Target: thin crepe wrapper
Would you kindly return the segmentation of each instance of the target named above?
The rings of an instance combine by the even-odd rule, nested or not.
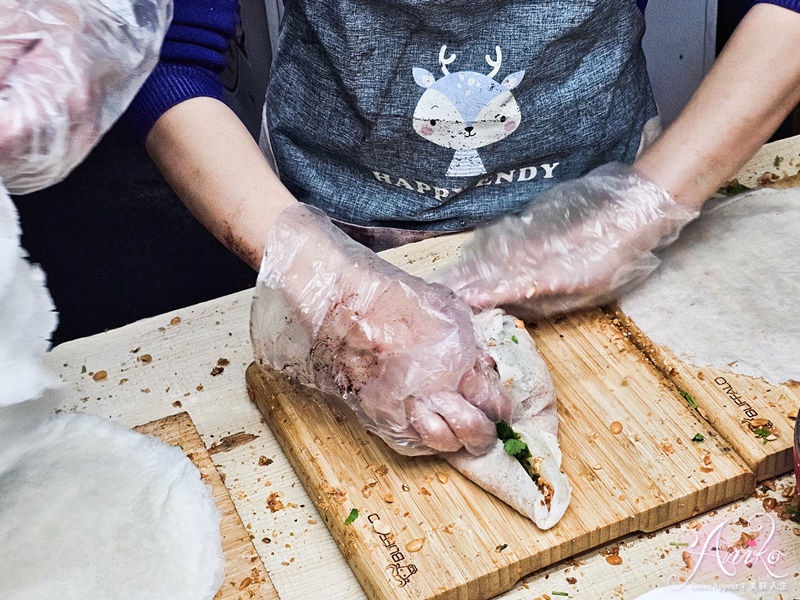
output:
[[[536,349],[535,343],[525,328],[512,317],[497,309],[478,314],[474,319],[476,334],[494,359],[506,391],[522,408],[519,418],[510,425],[528,446],[533,457],[543,457],[540,471],[543,478],[552,486],[554,493],[548,510],[542,492],[522,465],[504,450],[504,443],[498,439],[494,447],[485,455],[475,456],[463,451],[443,455],[446,461],[475,483],[533,521],[542,529],[548,529],[558,522],[568,507],[571,495],[571,486],[566,476],[560,469],[562,457],[557,440],[558,421],[555,390],[547,367]]]

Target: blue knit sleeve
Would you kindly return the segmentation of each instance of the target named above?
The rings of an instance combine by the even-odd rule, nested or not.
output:
[[[203,96],[222,99],[223,89],[218,77],[226,65],[225,54],[229,41],[235,34],[238,17],[238,0],[174,0],[174,16],[161,50],[160,62],[140,90],[122,119],[124,125],[143,141],[158,118],[170,108],[190,98]]]
[[[753,4],[765,3],[772,4],[783,7],[796,12],[800,12],[800,0],[755,0]]]

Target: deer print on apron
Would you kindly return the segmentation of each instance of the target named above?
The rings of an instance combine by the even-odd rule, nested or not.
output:
[[[445,59],[446,45],[442,45],[439,54],[439,63],[444,76],[436,81],[433,74],[422,68],[413,67],[413,77],[417,84],[426,89],[416,106],[413,117],[414,130],[421,136],[437,145],[456,150],[446,175],[452,177],[481,175],[487,172],[476,149],[504,139],[519,127],[522,112],[511,91],[520,83],[524,75],[524,70],[509,75],[499,83],[492,78],[501,70],[502,52],[499,46],[495,47],[496,59],[486,55],[486,61],[492,69],[487,75],[471,71],[449,72],[447,66],[457,60],[454,53]]]

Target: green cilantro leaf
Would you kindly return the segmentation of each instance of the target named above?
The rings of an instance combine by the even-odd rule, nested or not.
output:
[[[496,427],[498,437],[504,444],[504,449],[506,453],[515,458],[538,485],[539,475],[533,472],[530,460],[532,455],[526,443],[522,441],[520,435],[514,431],[506,421],[498,421]]]
[[[81,374],[85,374],[87,371],[87,369],[85,365],[83,365],[81,370]]]
[[[556,591],[552,591],[551,593],[552,595],[561,596],[569,596],[569,594],[565,592]]]
[[[511,337],[511,341],[516,344],[519,344],[519,341],[516,335],[512,335]]]
[[[705,438],[702,434],[698,433],[692,438],[691,437],[691,441],[696,442],[701,442],[705,440]]]
[[[529,473],[530,468],[529,459],[533,457],[528,448],[527,444],[520,439],[520,435],[513,430],[508,423],[504,421],[499,421],[496,425],[498,437],[504,444],[504,450],[510,455],[516,458]]]
[[[689,393],[685,391],[681,390],[680,393],[682,397],[686,400],[688,404],[691,408],[696,409],[698,408],[698,406]]]
[[[763,439],[763,443],[766,444],[767,440],[767,437],[771,435],[770,430],[762,427],[760,427],[753,430],[753,432],[757,437],[761,437]]]
[[[345,521],[344,520],[345,525],[349,525],[353,523],[358,517],[359,513],[358,509],[354,508],[352,508],[348,516]]]
[[[528,449],[527,444],[517,439],[512,439],[507,440],[504,444],[504,451],[512,456],[518,457],[520,454]]]

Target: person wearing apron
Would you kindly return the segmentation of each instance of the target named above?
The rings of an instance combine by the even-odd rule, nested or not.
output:
[[[511,3],[439,3],[411,1],[362,3],[356,0],[287,3],[267,94],[262,152],[273,151],[280,179],[299,201],[318,207],[349,233],[379,250],[415,236],[410,232],[450,232],[466,230],[524,208],[537,195],[554,184],[581,176],[595,167],[614,161],[631,163],[638,152],[645,124],[657,115],[641,47],[645,17],[632,1],[582,2],[534,1]]]
[[[254,267],[261,265],[251,330],[258,359],[308,382],[333,381],[344,400],[365,416],[362,421],[397,450],[409,454],[466,449],[478,455],[495,443],[494,421],[514,417],[490,362],[475,345],[469,308],[507,307],[519,316],[549,315],[599,301],[650,272],[657,263],[651,250],[673,241],[682,227],[697,215],[702,202],[760,146],[800,98],[800,58],[794,50],[800,32],[800,2],[792,0],[759,3],[748,15],[685,112],[653,145],[637,156],[656,113],[640,44],[645,20],[633,0],[500,2],[395,0],[290,0],[285,8],[265,106],[261,149],[272,160],[280,181],[230,111],[203,92],[200,77],[185,81],[186,64],[173,64],[152,76],[133,108],[150,153],[182,200],[223,243]],[[356,239],[378,249],[433,235],[479,228],[457,265],[441,277],[449,287],[421,282],[389,265]],[[175,33],[183,45],[196,38],[193,28],[179,21]],[[189,15],[178,1],[175,18]]]

